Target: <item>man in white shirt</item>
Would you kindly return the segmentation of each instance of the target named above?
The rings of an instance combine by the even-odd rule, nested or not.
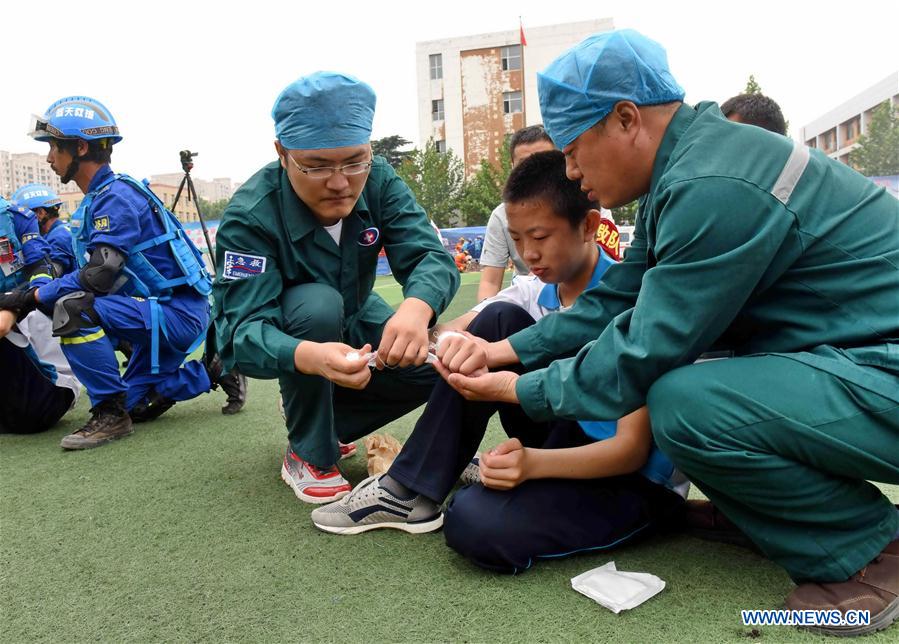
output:
[[[477,301],[480,302],[497,294],[501,289],[505,271],[510,261],[513,263],[516,275],[527,275],[529,271],[526,262],[521,258],[516,250],[514,242],[509,234],[505,205],[501,203],[494,209],[489,218],[479,262],[481,269]],[[520,129],[513,134],[509,142],[511,159],[513,168],[527,157],[537,152],[549,151],[555,149],[554,145],[542,125],[534,125]]]

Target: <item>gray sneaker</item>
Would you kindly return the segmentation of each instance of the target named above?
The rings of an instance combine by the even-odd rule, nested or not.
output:
[[[436,504],[422,495],[417,495],[409,499],[403,499],[395,496],[380,485],[380,476],[373,476],[362,481],[349,494],[338,501],[317,508],[310,514],[314,525],[321,530],[335,534],[358,534],[366,531],[383,528],[399,529],[409,533],[424,533],[437,530],[443,526],[443,515]]]
[[[459,478],[460,485],[473,485],[482,483],[480,476],[479,465],[479,457],[475,455],[466,466]]]

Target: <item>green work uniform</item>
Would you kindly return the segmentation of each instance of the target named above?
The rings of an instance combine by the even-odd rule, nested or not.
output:
[[[236,367],[246,375],[259,378],[279,378],[286,413],[290,446],[298,456],[320,467],[332,466],[338,458],[337,440],[355,440],[426,402],[437,375],[430,366],[373,372],[369,385],[361,392],[337,387],[322,377],[302,374],[295,370],[294,353],[301,340],[341,341],[360,349],[366,342],[377,348],[384,326],[394,311],[373,289],[379,252],[383,247],[395,278],[403,287],[404,296],[424,300],[438,316],[448,305],[460,285],[458,271],[408,187],[382,157],[375,157],[366,184],[351,214],[343,220],[339,246],[295,193],[285,172],[277,161],[265,166],[237,191],[224,213],[217,233],[216,256],[217,274],[214,286],[216,330],[225,369]]]
[[[561,356],[569,356],[519,378],[516,389],[524,410],[534,418],[618,418],[648,402],[656,442],[692,480],[774,560],[783,565],[795,580],[843,581],[871,561],[897,533],[899,514],[869,480],[899,484],[899,201],[850,168],[774,133],[725,120],[714,103],[701,103],[695,108],[681,105],[669,125],[656,155],[648,193],[642,199],[633,244],[621,264],[609,268],[599,285],[585,292],[565,315],[549,316],[509,339],[523,364],[537,368]],[[735,358],[693,364],[703,353],[723,349]]]

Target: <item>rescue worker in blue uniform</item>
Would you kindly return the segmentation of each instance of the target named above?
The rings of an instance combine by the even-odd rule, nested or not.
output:
[[[41,234],[50,245],[50,255],[60,275],[68,273],[79,267],[75,258],[72,234],[68,226],[59,219],[59,207],[63,202],[50,187],[43,184],[32,183],[21,187],[12,195],[12,201],[34,212],[37,218]]]
[[[0,197],[0,269],[2,269],[2,286],[0,294],[18,288],[37,287],[51,279],[54,274],[54,268],[51,264],[51,247],[40,233],[38,220],[34,212]]]
[[[544,126],[568,159],[567,174],[609,209],[641,198],[634,240],[622,263],[614,266],[563,315],[547,316],[533,326],[485,348],[482,364],[493,369],[520,362],[532,371],[521,375],[499,370],[475,378],[453,373],[448,380],[469,398],[519,402],[530,418],[615,418],[647,403],[656,444],[766,556],[785,568],[797,585],[785,602],[788,609],[840,613],[842,623],[819,626],[831,634],[856,635],[886,628],[899,616],[899,511],[872,481],[899,485],[899,201],[851,168],[787,138],[756,127],[727,121],[715,103],[683,104],[684,92],[669,70],[663,47],[632,30],[594,35],[563,54],[537,77]],[[870,620],[853,623],[849,611],[869,611]],[[709,352],[733,357],[695,362]]]
[[[111,114],[98,100],[75,95],[58,100],[35,122],[31,136],[50,145],[47,161],[65,184],[72,179],[86,196],[73,219],[82,222],[75,234],[75,255],[80,268],[30,291],[21,306],[52,310],[54,334],[60,336],[63,350],[76,376],[85,386],[92,403],[91,418],[81,429],[63,438],[61,446],[66,449],[94,448],[132,433],[132,420],[127,411],[142,405],[152,407],[154,399],[187,400],[210,389],[210,378],[200,360],[183,363],[188,354],[203,340],[208,324],[211,281],[196,250],[175,218],[146,186],[125,175],[114,174],[109,166],[113,145],[123,139]],[[125,375],[120,375],[114,348],[118,339],[128,340],[135,348]]]

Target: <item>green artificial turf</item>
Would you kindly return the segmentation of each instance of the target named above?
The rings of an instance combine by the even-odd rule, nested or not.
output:
[[[310,506],[298,502],[278,476],[287,437],[277,410],[277,382],[251,381],[247,408],[231,418],[218,413],[225,397],[219,391],[176,406],[158,421],[138,426],[133,436],[98,450],[63,453],[58,440],[85,421],[87,397],[52,430],[35,436],[0,435],[0,640],[6,642],[55,641],[334,641],[617,642],[808,641],[824,639],[786,627],[741,627],[739,609],[779,607],[792,586],[781,568],[746,550],[680,536],[656,538],[617,550],[545,562],[516,577],[489,574],[467,563],[444,545],[442,533],[414,536],[392,531],[377,531],[349,538],[320,533],[309,521]],[[569,578],[614,559],[620,570],[653,572],[667,582],[666,590],[640,607],[616,616],[570,588]],[[463,312],[475,300],[476,276],[463,275],[464,284],[449,315]],[[366,476],[360,441],[359,455],[342,463],[352,483]],[[385,430],[404,440],[416,420],[415,412],[391,424]],[[399,289],[380,279],[381,294],[395,305],[401,297]],[[896,642],[896,627],[865,642]],[[498,443],[502,434],[494,422],[484,444]],[[899,489],[891,487],[890,497],[899,501]]]

